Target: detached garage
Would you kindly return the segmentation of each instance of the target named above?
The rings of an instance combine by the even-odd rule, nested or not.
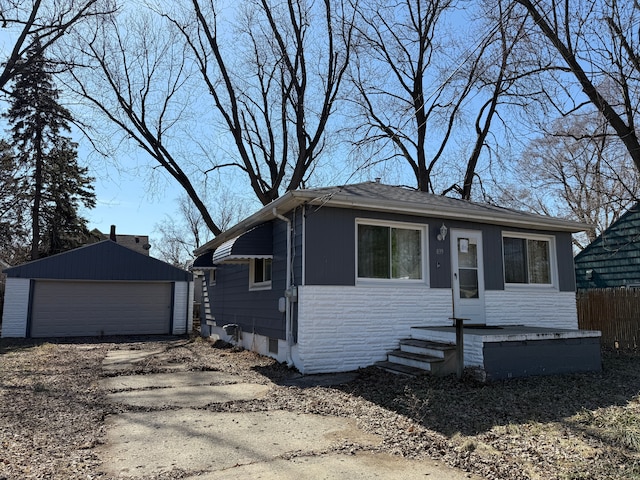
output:
[[[4,270],[7,275],[1,337],[53,337],[162,334],[185,334],[192,328],[193,283],[191,273],[137,252],[109,240],[101,242]]]

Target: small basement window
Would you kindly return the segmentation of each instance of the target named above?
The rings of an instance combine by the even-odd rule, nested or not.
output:
[[[251,259],[250,264],[250,275],[249,290],[260,290],[271,289],[272,265],[272,259],[268,258],[257,258],[255,259]]]
[[[279,343],[277,338],[269,338],[268,341],[268,349],[269,353],[278,354],[278,345]]]

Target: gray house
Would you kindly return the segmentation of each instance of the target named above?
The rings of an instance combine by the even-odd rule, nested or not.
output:
[[[1,337],[50,337],[152,334],[184,334],[191,330],[193,293],[192,274],[109,240],[104,241],[3,270],[7,277]]]
[[[389,360],[414,368],[435,369],[430,357],[440,357],[455,341],[453,318],[461,318],[468,328],[464,329],[464,365],[486,371],[493,378],[600,368],[599,332],[578,331],[571,233],[583,230],[583,224],[439,196],[374,182],[289,192],[198,249],[194,269],[206,270],[204,335],[216,335],[287,363],[305,373],[348,371]],[[513,346],[519,347],[521,355],[513,356]],[[533,365],[525,358],[537,358]]]

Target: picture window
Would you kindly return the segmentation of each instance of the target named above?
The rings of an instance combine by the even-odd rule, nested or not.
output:
[[[424,228],[401,225],[389,225],[358,223],[357,228],[357,276],[361,279],[381,279],[418,281],[424,279]]]
[[[552,244],[550,239],[522,237],[503,236],[504,271],[506,284],[525,284],[548,285],[552,285]]]

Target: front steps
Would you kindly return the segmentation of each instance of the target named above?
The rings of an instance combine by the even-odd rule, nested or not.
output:
[[[411,376],[417,376],[429,373],[434,375],[443,376],[456,372],[456,347],[454,344],[409,338],[401,340],[399,349],[388,353],[386,361],[377,362],[375,365],[380,368],[393,373],[401,374]]]

